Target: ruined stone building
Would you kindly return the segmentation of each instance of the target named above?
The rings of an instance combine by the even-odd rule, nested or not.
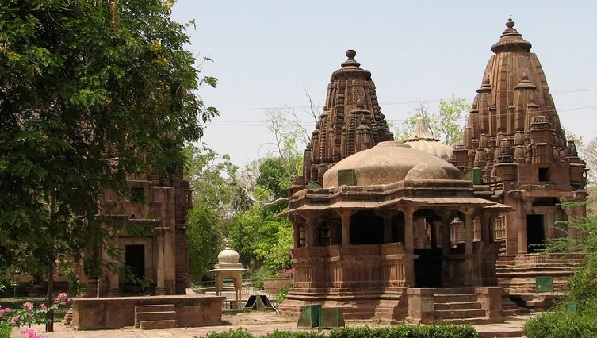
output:
[[[467,122],[462,145],[454,149],[452,163],[474,181],[478,195],[508,205],[512,210],[498,219],[496,226],[496,240],[503,242],[503,253],[500,259],[500,281],[510,293],[526,294],[535,292],[535,275],[550,275],[556,277],[556,288],[561,290],[566,284],[565,277],[571,274],[570,263],[579,261],[569,257],[537,255],[530,254],[542,248],[546,239],[565,235],[553,223],[585,215],[585,207],[563,209],[559,200],[584,201],[586,197],[585,185],[586,179],[584,162],[579,158],[573,141],[568,141],[558,116],[547,82],[546,76],[536,54],[531,52],[531,46],[514,27],[514,23],[510,18],[499,41],[491,47],[493,53],[483,74],[481,87],[477,90]]]
[[[141,291],[158,295],[184,294],[187,284],[188,262],[188,250],[185,236],[186,216],[192,205],[192,193],[188,181],[182,180],[182,171],[175,175],[170,176],[150,175],[128,175],[127,184],[130,189],[130,196],[123,197],[110,190],[104,192],[101,203],[102,208],[99,214],[106,226],[111,228],[111,244],[121,252],[121,259],[112,258],[106,252],[96,253],[119,268],[114,271],[105,270],[99,279],[89,278],[83,281],[89,284],[86,297],[118,296],[128,293],[135,293]],[[147,290],[139,290],[139,281],[147,282]]]

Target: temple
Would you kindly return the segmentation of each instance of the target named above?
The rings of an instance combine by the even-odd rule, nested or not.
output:
[[[562,208],[561,201],[585,201],[585,163],[579,158],[573,141],[567,141],[552,99],[544,72],[528,41],[524,40],[510,18],[499,41],[490,48],[495,53],[489,60],[467,121],[462,143],[453,149],[437,141],[420,118],[411,136],[403,142],[394,142],[380,111],[370,73],[359,68],[354,51],[347,51],[348,60],[332,76],[324,109],[305,153],[303,178],[294,182],[287,215],[293,224],[294,244],[291,253],[296,282],[279,308],[282,313],[295,315],[307,305],[315,304],[341,308],[346,318],[377,318],[391,322],[406,320],[423,323],[441,320],[479,323],[501,321],[503,313],[518,312],[518,306],[539,307],[565,287],[566,279],[582,257],[572,254],[537,254],[547,239],[567,235],[567,228],[557,228],[558,222],[586,215],[585,207]],[[552,277],[555,289],[547,297],[538,295],[538,277]]]
[[[182,179],[182,172],[172,176],[156,175],[129,175],[126,180],[131,195],[122,196],[111,190],[106,190],[103,194],[98,215],[113,235],[110,240],[112,245],[122,253],[120,258],[111,257],[105,252],[97,252],[118,269],[106,270],[100,276],[82,276],[83,281],[89,284],[86,297],[112,297],[130,294],[148,294],[163,295],[184,294],[187,286],[188,262],[188,249],[185,236],[186,216],[192,205],[192,192],[187,181]]]
[[[292,261],[295,272],[294,285],[279,310],[288,315],[297,315],[302,308],[313,303],[342,308],[345,318],[367,318],[376,317],[389,322],[398,322],[408,317],[411,321],[424,323],[436,320],[455,321],[474,316],[477,323],[500,321],[502,288],[497,287],[495,269],[498,247],[493,238],[495,219],[510,207],[475,196],[472,181],[464,179],[462,172],[440,157],[396,141],[379,142],[372,136],[367,143],[358,143],[359,137],[386,126],[383,115],[376,119],[377,105],[372,106],[374,114],[370,114],[362,103],[369,100],[364,95],[350,111],[350,121],[363,121],[357,129],[352,122],[343,127],[340,140],[336,139],[333,127],[327,129],[332,137],[314,140],[310,159],[321,159],[319,164],[322,188],[294,190],[287,215],[293,224],[294,242]],[[340,112],[345,101],[337,101],[336,87],[342,88],[343,81],[335,82],[338,71],[332,75],[332,83],[328,88],[326,108],[318,124],[318,130],[324,130],[331,112]],[[415,133],[421,140],[433,143],[433,138],[421,126]],[[324,158],[317,149],[335,149],[327,154],[337,154],[337,163]],[[348,51],[349,60],[342,67],[352,65],[354,52]],[[363,72],[352,66],[348,74]],[[379,139],[392,136],[384,130]],[[318,168],[313,161],[304,168]],[[453,303],[463,303],[455,311]],[[322,135],[316,130],[314,136]]]
[[[514,23],[510,18],[506,24],[506,29],[491,49],[493,53],[484,72],[481,85],[474,99],[464,133],[463,144],[455,147],[451,162],[475,182],[476,195],[510,206],[513,211],[504,214],[497,219],[495,239],[503,245],[498,267],[499,282],[512,294],[527,295],[535,293],[535,276],[553,276],[556,290],[562,291],[574,265],[579,262],[579,257],[569,256],[532,254],[542,248],[546,239],[564,236],[566,228],[560,229],[553,224],[573,218],[585,216],[585,207],[561,208],[560,201],[584,201],[586,197],[585,186],[586,182],[585,165],[578,155],[573,141],[567,140],[550,93],[545,74],[536,54],[530,52],[531,46],[514,27]]]
[[[375,87],[369,71],[360,68],[360,64],[354,58],[357,53],[353,50],[349,50],[345,53],[348,59],[342,64],[340,69],[333,72],[327,88],[327,98],[323,110],[318,119],[315,129],[312,133],[311,141],[304,152],[303,173],[304,183],[312,182],[322,184],[323,174],[337,162],[359,151],[367,149],[382,141],[392,140],[393,136],[389,129],[378,103]]]

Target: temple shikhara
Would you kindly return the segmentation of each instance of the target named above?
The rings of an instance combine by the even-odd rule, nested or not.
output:
[[[349,49],[346,53],[348,59],[342,64],[341,68],[332,73],[330,82],[328,86],[326,103],[319,118],[315,129],[312,133],[311,141],[304,153],[303,175],[305,183],[314,182],[322,185],[324,172],[341,160],[359,151],[371,148],[379,142],[393,140],[393,136],[389,129],[378,103],[375,87],[369,71],[360,68],[360,64],[355,60],[356,52]]]
[[[586,200],[586,185],[585,165],[578,155],[574,142],[567,139],[556,110],[544,72],[536,54],[530,52],[531,46],[514,27],[514,22],[510,19],[498,42],[491,47],[495,55],[491,56],[482,78],[482,83],[475,96],[464,133],[464,144],[454,148],[452,163],[463,172],[469,174],[477,188],[476,195],[508,205],[513,210],[500,217],[495,227],[496,240],[503,243],[498,269],[501,284],[511,293],[520,295],[521,300],[534,301],[535,277],[543,275],[553,276],[556,290],[563,290],[572,267],[579,262],[579,258],[572,255],[538,255],[532,253],[542,248],[546,238],[562,237],[565,233],[553,223],[584,216],[586,211],[584,207],[561,208],[560,203],[562,199],[573,202]]]
[[[528,307],[545,305],[546,297],[537,296],[534,279],[539,276],[552,276],[558,292],[580,258],[573,255],[541,255],[536,253],[546,239],[566,235],[554,223],[585,215],[585,207],[561,208],[560,200],[585,201],[585,164],[578,156],[573,141],[568,141],[559,120],[546,78],[537,57],[509,19],[499,41],[490,48],[493,52],[472,105],[463,137],[464,144],[451,148],[437,141],[421,119],[410,137],[402,142],[394,142],[378,103],[370,72],[363,70],[355,59],[356,51],[349,50],[341,68],[333,73],[328,86],[326,104],[305,152],[303,177],[295,179],[287,217],[293,222],[294,238],[292,261],[295,272],[294,286],[280,307],[282,313],[296,315],[307,305],[316,304],[341,308],[346,318],[378,318],[392,322],[406,319],[423,323],[437,321],[500,322],[506,306],[516,307],[511,300]]]

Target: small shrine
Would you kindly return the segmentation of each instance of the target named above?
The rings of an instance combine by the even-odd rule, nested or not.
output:
[[[242,275],[246,270],[240,262],[240,256],[238,252],[230,248],[227,247],[218,254],[218,262],[215,266],[215,268],[209,271],[215,273],[215,287],[216,295],[220,296],[223,290],[224,278],[232,278],[235,291],[235,308],[237,308],[241,301],[242,281]]]

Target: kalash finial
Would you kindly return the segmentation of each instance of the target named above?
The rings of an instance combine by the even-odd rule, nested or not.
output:
[[[509,17],[506,23],[506,25],[508,29],[512,29],[513,28],[515,23],[514,22],[511,17]]]
[[[359,66],[360,68],[360,63],[359,63],[354,59],[356,55],[356,51],[354,50],[347,50],[346,53],[346,55],[348,59],[343,63],[342,62],[342,67],[353,66],[358,68]]]

